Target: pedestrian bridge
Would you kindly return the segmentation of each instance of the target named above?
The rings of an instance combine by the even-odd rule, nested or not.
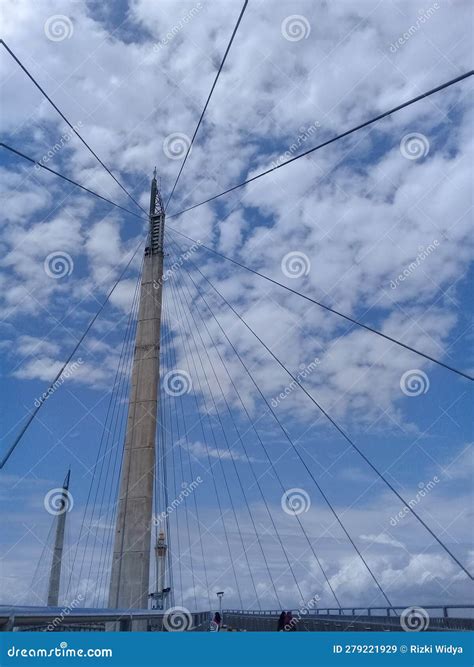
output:
[[[121,631],[208,631],[212,614],[208,611],[191,612],[178,608],[173,622],[166,612],[152,610],[78,609],[80,608],[0,606],[0,631],[104,631],[111,628]],[[292,610],[295,631],[400,631],[404,629],[401,618],[406,607],[385,608],[318,609],[305,613],[301,610]],[[426,615],[419,618],[419,627],[411,624],[410,628],[427,631],[474,631],[474,605],[434,607],[430,605],[420,608]],[[223,624],[228,631],[276,631],[280,610],[257,611],[239,610],[223,610]]]

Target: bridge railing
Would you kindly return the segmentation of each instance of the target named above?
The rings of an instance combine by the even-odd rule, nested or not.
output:
[[[117,629],[121,631],[169,631],[164,613],[157,610],[74,609],[65,617],[61,617],[61,608],[48,607],[0,607],[0,630],[68,631]],[[406,608],[398,607],[371,607],[332,609],[292,610],[295,627],[297,631],[322,631],[343,630],[366,631],[398,631],[402,629],[400,614]],[[456,605],[438,606],[428,605],[422,608],[430,615],[425,630],[474,630],[474,606],[466,605]],[[234,610],[223,610],[223,623],[233,630],[262,631],[276,631],[280,610]],[[210,611],[191,612],[192,623],[188,629],[192,631],[208,631],[211,617]],[[456,611],[464,615],[453,616]]]
[[[403,629],[401,621],[401,614],[408,607],[372,607],[354,608],[331,608],[308,610],[292,610],[293,619],[292,623],[295,630],[304,631],[333,631],[343,630],[366,631],[399,631]],[[423,607],[427,615],[425,622],[422,620],[420,629],[444,631],[449,630],[474,630],[474,606],[468,605],[455,605],[438,606],[428,605]],[[282,611],[270,610],[231,610],[223,610],[223,619],[224,623],[241,630],[256,631],[273,631],[277,629],[278,618]],[[462,612],[462,616],[452,615],[457,610]]]
[[[357,616],[363,614],[369,616],[393,616],[398,618],[405,609],[409,608],[409,606],[398,606],[396,607],[354,607],[332,608],[316,608],[306,611],[305,615],[346,615]],[[412,605],[415,607],[421,608],[427,611],[436,610],[441,612],[435,616],[447,618],[453,617],[455,609],[463,612],[456,617],[474,618],[474,605]],[[236,613],[248,615],[280,616],[281,610],[230,610],[223,610],[223,613]],[[294,614],[299,613],[299,610],[289,610]]]
[[[68,608],[66,616],[63,609],[54,607],[17,607],[0,606],[0,631],[22,630],[35,631],[102,631],[106,630],[115,631],[165,631],[176,628],[181,629],[180,622],[184,623],[182,629],[188,629],[192,631],[209,631],[211,612],[207,611],[195,612],[190,612],[175,621],[171,618],[167,619],[166,614],[157,610],[139,610],[87,609],[76,608],[72,610]],[[172,625],[176,622],[177,626]]]

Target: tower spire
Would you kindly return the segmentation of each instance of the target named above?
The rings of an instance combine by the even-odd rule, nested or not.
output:
[[[66,475],[58,502],[55,507],[56,521],[55,541],[48,586],[47,606],[58,606],[64,542],[66,516],[69,508],[70,499],[68,490],[69,486],[71,469],[69,469]]]
[[[155,468],[155,448],[159,371],[159,362],[163,275],[163,247],[165,215],[161,195],[157,187],[156,168],[151,182],[150,203],[150,223],[148,244],[145,250],[132,374],[123,462],[121,476],[109,597],[109,607],[127,609],[135,608],[146,609],[148,605],[152,515]]]

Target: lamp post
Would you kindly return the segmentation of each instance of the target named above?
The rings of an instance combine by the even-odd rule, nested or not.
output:
[[[222,598],[224,594],[224,591],[220,591],[216,593],[219,600],[219,612],[221,619],[221,626],[223,625],[222,612]]]

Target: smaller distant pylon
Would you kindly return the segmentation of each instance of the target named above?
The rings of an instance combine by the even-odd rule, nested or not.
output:
[[[156,591],[151,594],[151,605],[153,609],[163,610],[165,607],[166,600],[170,592],[170,588],[165,588],[166,571],[167,545],[164,532],[160,530],[155,547],[156,567]]]

